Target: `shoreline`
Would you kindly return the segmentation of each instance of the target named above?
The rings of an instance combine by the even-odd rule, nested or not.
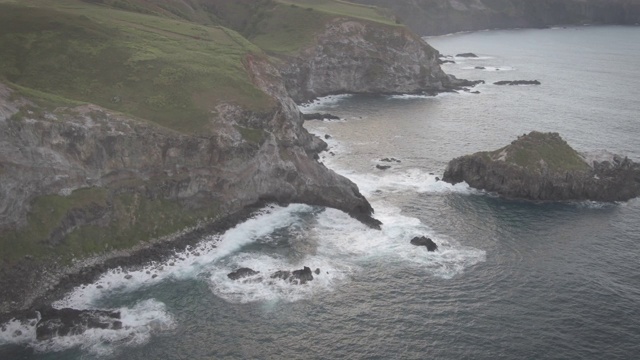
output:
[[[139,268],[151,262],[167,260],[177,252],[186,250],[187,246],[192,246],[202,241],[205,236],[215,234],[221,234],[254,216],[260,210],[271,203],[268,202],[257,202],[211,222],[191,229],[184,229],[180,232],[163,238],[159,238],[143,244],[138,244],[139,248],[121,250],[84,259],[73,265],[60,267],[55,270],[55,265],[39,265],[46,271],[50,270],[54,273],[47,279],[41,279],[41,287],[36,287],[33,293],[23,296],[34,299],[23,304],[21,309],[12,309],[0,313],[0,325],[14,319],[27,318],[35,309],[44,305],[49,305],[61,298],[76,287],[96,281],[101,275],[110,270],[120,267],[124,269]],[[43,290],[51,280],[52,276],[58,282],[54,285]],[[18,279],[21,274],[14,274]]]

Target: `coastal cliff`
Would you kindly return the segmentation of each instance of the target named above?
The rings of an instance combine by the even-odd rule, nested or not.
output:
[[[465,181],[472,187],[496,193],[509,198],[549,201],[580,200],[605,201],[625,201],[640,195],[640,165],[625,157],[613,156],[611,160],[589,162],[568,145],[557,133],[548,133],[533,132],[520,137],[507,146],[491,152],[482,152],[453,159],[448,165],[442,180],[454,184]]]
[[[353,0],[359,3],[374,5],[389,9],[395,13],[399,21],[405,24],[420,35],[438,35],[463,31],[472,31],[488,29],[532,28],[537,28],[560,25],[605,24],[632,25],[640,23],[640,1],[636,0],[556,0],[540,1],[518,0],[359,0]]]
[[[318,32],[312,44],[295,55],[286,56],[279,69],[285,79],[285,83],[289,93],[296,102],[308,101],[316,97],[339,93],[368,93],[372,94],[430,92],[434,93],[445,90],[452,85],[451,78],[442,71],[438,64],[438,52],[413,33],[404,27],[396,26],[382,26],[343,18],[339,18],[326,24],[322,31]]]
[[[269,32],[268,21],[278,24],[280,17],[267,21],[265,30],[249,40],[227,27],[186,21],[141,7],[149,4],[131,0],[132,12],[111,9],[122,2],[92,1],[65,8],[45,0],[30,8],[0,1],[0,158],[0,286],[0,314],[24,309],[56,288],[63,277],[83,272],[87,264],[98,265],[112,258],[126,256],[159,242],[169,242],[234,215],[254,204],[271,201],[283,203],[297,202],[339,209],[374,228],[381,224],[372,217],[373,210],[354,183],[330,170],[316,160],[327,144],[305,130],[296,102],[325,94],[339,92],[388,93],[443,90],[466,83],[444,74],[436,62],[437,52],[415,35],[372,10],[370,19],[358,19],[319,8],[311,10],[277,2],[259,2],[291,20],[303,15],[320,21],[292,47],[280,52],[279,44],[289,44],[286,33]],[[349,78],[345,82],[328,75],[335,73]],[[302,62],[313,58],[313,68],[306,68]],[[331,53],[330,48],[337,46],[345,51]]]

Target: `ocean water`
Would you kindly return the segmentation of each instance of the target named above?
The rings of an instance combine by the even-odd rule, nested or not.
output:
[[[495,359],[499,358],[608,359],[636,359],[640,353],[640,200],[612,204],[587,202],[541,204],[507,200],[459,184],[454,187],[438,180],[450,158],[477,151],[499,148],[529,130],[557,131],[577,150],[597,156],[618,152],[640,162],[640,27],[583,27],[539,30],[490,31],[429,38],[429,42],[444,54],[477,53],[477,59],[456,58],[457,63],[443,65],[445,71],[462,78],[486,80],[476,88],[480,93],[445,94],[434,97],[412,96],[332,96],[304,106],[303,111],[331,112],[343,120],[307,122],[306,127],[319,136],[329,135],[330,152],[323,153],[322,162],[356,182],[376,210],[375,216],[384,223],[381,231],[371,230],[339,211],[297,204],[265,207],[259,215],[222,234],[206,237],[200,245],[162,264],[150,264],[140,271],[112,270],[95,283],[77,289],[55,305],[61,307],[122,309],[124,330],[98,330],[45,342],[35,341],[34,328],[10,322],[0,334],[0,359],[426,359]],[[311,283],[298,285],[268,278],[273,271],[298,269],[304,266],[322,270]],[[259,271],[263,281],[231,281],[225,275],[242,266]],[[434,254],[408,244],[417,234],[431,237],[440,247]],[[541,80],[541,86],[495,86],[494,80]],[[392,165],[388,170],[377,170],[376,164]],[[389,156],[401,162],[380,163]]]

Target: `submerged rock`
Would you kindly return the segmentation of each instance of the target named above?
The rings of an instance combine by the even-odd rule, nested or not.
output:
[[[612,161],[594,161],[590,163],[563,140],[558,133],[541,133],[535,131],[519,137],[509,145],[494,151],[477,153],[450,160],[442,180],[454,184],[465,181],[472,187],[497,193],[508,198],[557,201],[568,200],[625,201],[640,195],[640,166],[626,157],[614,156]]]
[[[511,80],[513,81],[506,80],[502,80],[504,81],[500,81],[494,82],[494,85],[540,85],[541,83],[537,80]]]
[[[425,246],[429,252],[432,252],[438,249],[438,247],[436,243],[431,239],[424,236],[419,236],[421,237],[415,237],[409,242],[413,245],[418,246]]]
[[[291,271],[285,270],[281,270],[277,271],[271,275],[271,279],[278,279],[287,280],[294,284],[304,284],[314,279],[312,274],[312,270],[308,267],[304,265],[303,269]],[[316,274],[320,274],[320,268],[316,269]]]
[[[304,114],[303,112],[302,116],[304,120],[323,120],[327,119],[332,120],[340,120],[340,117],[327,113],[312,113]]]
[[[386,170],[392,167],[388,165],[382,165],[378,164],[377,166],[376,164],[376,168],[380,170]]]
[[[39,340],[47,340],[57,336],[79,335],[90,329],[110,329],[117,330],[122,328],[122,322],[120,321],[121,313],[116,311],[96,310],[80,310],[67,308],[61,309],[55,309],[51,307],[44,307],[37,310],[40,314],[40,319],[36,326],[36,338]]]
[[[236,280],[247,277],[255,275],[259,273],[259,271],[254,271],[253,269],[247,268],[241,268],[237,270],[228,274],[227,277],[233,280]]]

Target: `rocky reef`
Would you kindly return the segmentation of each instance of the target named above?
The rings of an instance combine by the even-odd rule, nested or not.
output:
[[[575,200],[612,201],[625,201],[640,195],[640,165],[627,158],[615,155],[611,160],[587,162],[585,158],[568,145],[557,133],[541,133],[535,131],[519,137],[509,145],[494,151],[477,153],[453,159],[448,165],[443,177],[444,181],[455,184],[463,181],[475,188],[497,193],[502,196],[519,199],[553,201]]]

